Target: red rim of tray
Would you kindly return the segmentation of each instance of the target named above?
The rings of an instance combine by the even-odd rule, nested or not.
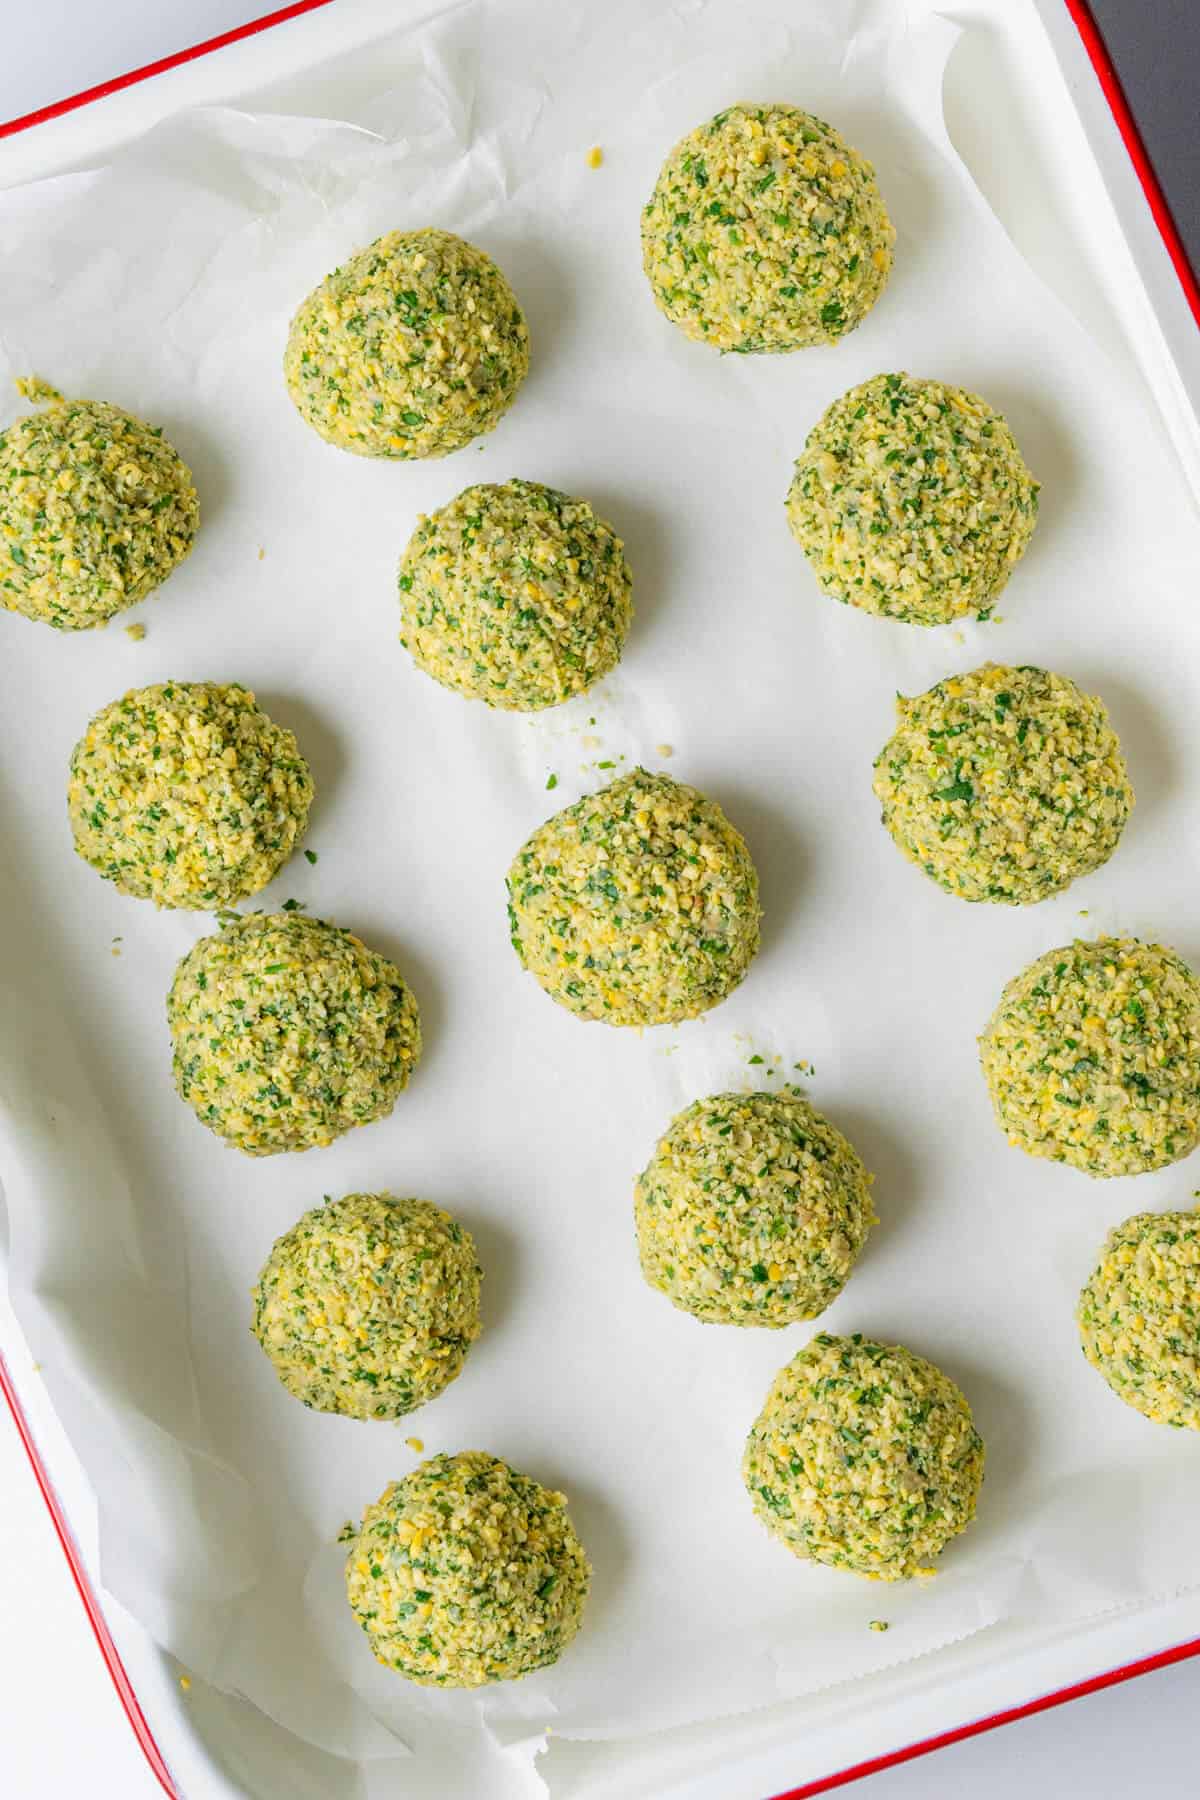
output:
[[[183,1800],[146,1718],[105,1619],[102,1607],[31,1431],[4,1360],[0,1354],[0,1388],[25,1449],[104,1662],[131,1727],[151,1769],[169,1800]],[[772,1800],[807,1800],[966,1739],[1200,1655],[1200,1637],[861,1762],[776,1795]],[[1086,0],[1063,0],[1105,96],[1194,319],[1200,327],[1200,285],[1100,31]],[[0,138],[18,133],[330,4],[333,0],[295,0],[290,4],[219,35],[0,125]]]

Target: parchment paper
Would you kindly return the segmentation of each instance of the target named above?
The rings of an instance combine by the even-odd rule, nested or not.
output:
[[[915,4],[529,3],[449,6],[329,79],[329,118],[216,108],[174,118],[97,170],[0,195],[0,375],[39,372],[69,393],[113,400],[161,425],[196,472],[204,519],[194,556],[139,613],[149,630],[58,637],[15,617],[0,620],[3,893],[0,1148],[13,1303],[99,1498],[104,1582],[185,1665],[347,1759],[347,1793],[535,1792],[542,1733],[627,1736],[805,1694],[1009,1620],[1069,1624],[1200,1582],[1198,1446],[1121,1408],[1078,1354],[1072,1305],[1109,1225],[1136,1209],[1188,1205],[1199,1164],[1103,1185],[1010,1151],[991,1120],[974,1044],[1005,980],[1046,947],[1106,929],[1162,938],[1197,963],[1195,518],[1131,369],[1109,362],[1017,257],[954,156],[941,124],[940,79],[954,30]],[[91,713],[130,686],[167,679],[240,679],[298,734],[319,786],[309,845],[258,905],[295,897],[396,958],[419,994],[428,1050],[391,1119],[303,1157],[243,1160],[206,1133],[172,1094],[163,1002],[176,959],[213,923],[122,899],[73,858],[63,802],[69,752]],[[772,1376],[810,1331],[740,1332],[691,1322],[642,1284],[633,1243],[630,1183],[674,1111],[701,1093],[787,1078],[802,1061],[810,1091],[876,1170],[880,1224],[848,1289],[820,1325],[909,1343],[961,1382],[989,1447],[980,1517],[934,1581],[885,1590],[793,1562],[753,1519],[738,1476],[741,1445]],[[739,993],[701,1023],[637,1035],[582,1025],[544,998],[507,945],[503,877],[513,851],[546,814],[641,760],[717,797],[747,837],[763,877],[764,949]],[[732,99],[781,97],[831,118],[873,161],[900,237],[891,287],[865,324],[837,348],[772,359],[721,358],[687,342],[656,314],[639,268],[638,211],[674,139]],[[1038,531],[991,623],[922,632],[866,617],[821,597],[783,521],[791,461],[824,405],[853,382],[894,367],[964,383],[1002,408],[1044,489]],[[902,861],[878,823],[870,763],[892,728],[893,697],[989,659],[1052,665],[1105,697],[1126,746],[1139,804],[1114,862],[1058,899],[1022,911],[957,904]],[[423,1693],[377,1669],[342,1598],[337,1528],[414,1464],[409,1433],[432,1451],[485,1446],[566,1492],[596,1570],[586,1628],[558,1669],[476,1696]],[[296,419],[279,374],[287,320],[301,296],[348,251],[387,229],[434,223],[465,233],[498,257],[530,317],[534,369],[513,411],[481,445],[428,466],[376,465],[329,450]],[[472,482],[520,474],[587,496],[627,539],[638,613],[622,667],[591,696],[533,721],[466,704],[417,673],[399,645],[394,566],[416,518]],[[272,1240],[321,1195],[373,1188],[429,1195],[470,1224],[485,1263],[485,1334],[452,1389],[398,1429],[307,1414],[284,1394],[249,1333],[249,1289]]]

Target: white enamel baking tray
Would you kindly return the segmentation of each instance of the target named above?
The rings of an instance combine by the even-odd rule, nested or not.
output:
[[[1200,501],[1200,291],[1083,0],[946,0],[945,13],[966,28],[946,74],[946,115],[955,144],[1016,245],[1087,326],[1138,368],[1195,495]],[[1200,1601],[1193,1596],[1017,1649],[999,1628],[908,1665],[758,1715],[658,1737],[638,1745],[575,1745],[572,1792],[581,1800],[679,1796],[681,1800],[801,1800],[873,1770],[1172,1661],[1200,1655]],[[168,1795],[253,1800],[353,1800],[354,1779],[252,1710],[195,1682],[184,1696],[175,1665],[105,1592],[96,1569],[93,1496],[37,1378],[15,1319],[0,1293],[0,1386],[24,1440],[112,1678],[150,1766]],[[0,186],[80,166],[177,109],[231,99],[287,81],[290,101],[303,103],[306,81],[336,105],[337,60],[421,10],[414,0],[299,0],[253,25],[0,129]]]

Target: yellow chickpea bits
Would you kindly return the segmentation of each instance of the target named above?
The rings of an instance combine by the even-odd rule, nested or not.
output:
[[[470,698],[509,710],[532,711],[556,705],[588,689],[616,666],[632,618],[631,577],[621,541],[586,503],[537,483],[514,479],[504,484],[472,486],[431,516],[421,518],[403,557],[399,577],[404,642],[418,666],[442,684]]]
[[[728,352],[782,352],[833,343],[857,326],[879,297],[890,273],[895,236],[871,167],[831,126],[793,106],[738,104],[683,137],[665,161],[642,217],[643,266],[658,308],[689,337]]]
[[[1008,983],[980,1041],[982,1066],[998,1124],[1013,1145],[1035,1156],[1068,1163],[1096,1177],[1130,1176],[1161,1168],[1190,1154],[1200,1137],[1200,982],[1171,950],[1130,938],[1100,938],[1050,950]]]
[[[71,757],[68,808],[77,853],[122,892],[167,907],[200,910],[230,905],[265,888],[291,855],[305,829],[313,792],[312,779],[292,733],[276,724],[256,706],[254,694],[238,684],[166,683],[133,690],[98,712]]]
[[[722,1001],[740,983],[759,945],[759,894],[757,874],[744,841],[716,804],[681,782],[639,768],[555,815],[535,832],[514,859],[508,877],[511,939],[521,961],[553,999],[582,1018],[632,1026],[672,1023],[695,1017]]]
[[[889,1582],[934,1572],[929,1565],[973,1519],[984,1470],[984,1448],[963,1393],[939,1368],[903,1347],[880,1344],[858,1334],[841,1337],[821,1333],[779,1372],[747,1440],[742,1474],[758,1518],[796,1557]]]
[[[300,414],[328,443],[360,455],[400,459],[442,457],[494,428],[515,397],[529,367],[528,330],[518,302],[500,270],[483,251],[446,231],[426,229],[386,234],[336,268],[302,304],[292,322],[283,363],[288,390]]]
[[[96,627],[148,596],[189,553],[198,528],[199,508],[191,472],[155,428],[105,402],[56,400],[46,410],[19,419],[0,436],[0,604],[31,619],[68,632]],[[36,398],[46,391],[33,384],[28,389]]]
[[[1081,1293],[1076,1317],[1084,1354],[1118,1397],[1156,1423],[1200,1431],[1200,1212],[1143,1213],[1128,1219],[1109,1233],[1101,1260]]]
[[[845,1138],[793,1088],[774,1093],[722,1094],[694,1102],[673,1120],[635,1186],[635,1219],[640,1260],[645,1279],[681,1309],[704,1321],[776,1328],[817,1316],[838,1296],[852,1270],[874,1220],[870,1176]]]
[[[218,934],[200,940],[178,965],[167,1003],[176,1089],[204,1125],[233,1147],[255,1157],[327,1145],[351,1127],[367,1124],[389,1113],[421,1056],[421,1034],[416,1002],[398,970],[348,932],[321,920],[286,913],[238,917]]]
[[[349,1537],[346,1579],[348,1600],[379,1662],[420,1685],[465,1688],[515,1679],[556,1662],[579,1630],[590,1582],[590,1566],[566,1511],[566,1499],[485,1452],[435,1456],[385,1491],[365,1512],[360,1529]]]
[[[1027,547],[1037,519],[1038,485],[1024,463],[1008,425],[983,399],[962,389],[901,373],[877,375],[834,401],[811,432],[796,466],[786,505],[789,525],[825,593],[878,615],[914,624],[934,625],[989,611]]]
[[[967,900],[1020,905],[1040,901],[1105,863],[1116,848],[1134,802],[1119,742],[1102,703],[1065,677],[1036,668],[990,665],[944,681],[914,699],[897,697],[897,730],[875,761],[874,791],[882,805],[882,821],[903,854],[948,892]]]
[[[461,1372],[468,1350],[480,1333],[480,1269],[471,1235],[448,1214],[427,1201],[389,1195],[353,1194],[310,1210],[274,1246],[255,1288],[253,1332],[288,1392],[311,1408],[361,1419],[397,1419],[432,1400]]]

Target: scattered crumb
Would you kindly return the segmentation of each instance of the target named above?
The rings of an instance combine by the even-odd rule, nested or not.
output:
[[[318,863],[319,859],[318,853],[306,847],[303,853],[307,861],[314,866]]]
[[[33,1371],[36,1373],[40,1373],[42,1368],[40,1361],[33,1361],[31,1366]]]
[[[260,561],[264,559],[266,554],[265,547],[260,546],[257,553],[258,559]]]
[[[749,1065],[759,1065],[763,1064],[765,1059],[761,1054],[755,1053],[748,1058]]]
[[[558,778],[557,773],[551,772],[548,776],[545,786],[547,791],[553,790],[558,784]]]
[[[600,737],[593,735],[584,735],[581,739],[581,744],[584,749],[593,749],[601,746],[602,740]],[[593,724],[594,720],[588,722]]]
[[[111,956],[118,959],[122,953],[120,947],[115,944],[111,948]]]
[[[292,912],[307,910],[307,902],[293,898],[289,898],[283,902],[282,911],[291,913]]]
[[[965,636],[961,630],[956,630],[953,634],[954,641],[958,644],[965,644]]]
[[[144,623],[138,622],[125,626],[125,634],[130,640],[135,642],[143,640],[146,636],[146,627]]]
[[[589,151],[587,157],[588,166],[593,170],[601,167],[604,160],[603,151],[599,145],[592,147]]]
[[[1089,916],[1089,909],[1080,909],[1078,916],[1085,917]]]
[[[664,758],[670,758],[674,753],[674,747],[669,743],[664,742],[655,746],[656,754]]]
[[[425,1447],[423,1439],[415,1437],[408,1437],[404,1440],[406,1445],[415,1453],[419,1454],[423,1452]]]
[[[875,1632],[886,1632],[889,1628],[889,1622],[881,1619],[873,1619],[869,1625],[869,1629]]]
[[[192,1684],[191,1678],[185,1674],[179,1677],[179,1686],[185,1692],[190,1691]]]
[[[26,399],[35,404],[63,402],[63,395],[50,384],[35,376],[16,378],[15,385],[19,393]]]
[[[608,770],[616,767],[616,762],[611,759],[597,761],[596,766],[598,770]]]

